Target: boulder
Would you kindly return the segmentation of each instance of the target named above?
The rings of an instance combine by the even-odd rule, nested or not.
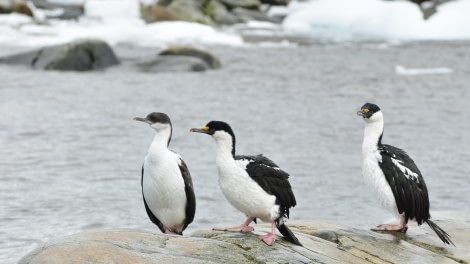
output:
[[[139,69],[144,72],[151,72],[155,73],[162,72],[195,72],[204,71],[210,69],[210,66],[203,60],[199,58],[190,56],[158,56],[158,57],[148,60],[143,61],[137,64]]]
[[[164,21],[175,21],[180,19],[174,15],[167,10],[164,6],[156,5],[152,5],[144,8],[142,12],[142,17],[146,23],[150,23]]]
[[[58,1],[36,0],[32,0],[32,2],[36,7],[44,10],[46,17],[50,18],[63,19],[77,19],[84,14],[84,8],[83,4],[78,4],[75,0],[70,4],[67,3],[67,1]]]
[[[274,5],[278,6],[280,5],[284,6],[289,4],[290,0],[261,0],[261,3],[270,5]]]
[[[256,20],[254,21],[262,21],[274,23],[279,23],[283,22],[281,17],[272,17],[268,16],[265,12],[243,8],[237,7],[232,10],[232,13],[236,16],[237,16],[240,21],[244,22]]]
[[[172,1],[173,0],[158,0],[157,4],[161,6],[164,6],[165,7],[169,5]]]
[[[18,264],[61,263],[171,263],[175,264],[182,263],[322,263],[326,264],[349,263],[430,263],[470,263],[470,212],[450,214],[442,221],[434,220],[451,235],[456,247],[444,245],[428,227],[411,225],[407,234],[399,233],[378,233],[366,230],[322,222],[311,221],[292,223],[287,223],[302,243],[303,247],[292,244],[279,236],[273,246],[267,246],[257,236],[270,231],[269,224],[256,225],[254,234],[249,234],[215,231],[198,231],[189,236],[176,236],[141,230],[127,229],[87,232],[56,239],[43,244],[20,260]]]
[[[13,9],[13,0],[0,0],[0,14],[7,13],[11,13]]]
[[[47,47],[36,50],[0,58],[0,63],[19,64],[30,66],[37,69],[53,70],[84,71],[102,69],[120,63],[111,47],[104,41],[93,39],[88,39],[86,40],[78,40],[70,43]]]
[[[177,56],[190,56],[198,58],[202,60],[212,69],[217,69],[221,68],[221,64],[218,58],[206,51],[192,47],[188,46],[184,46],[174,45],[175,46],[171,46],[159,53],[160,56],[176,55]]]
[[[184,21],[201,23],[202,24],[213,25],[212,20],[208,16],[204,14],[202,6],[198,2],[191,0],[173,0],[167,7],[167,11],[176,17]]]
[[[230,25],[238,23],[239,21],[237,17],[229,11],[225,5],[216,0],[211,0],[206,4],[204,9],[206,14],[210,16],[215,23],[222,25]]]
[[[243,8],[252,9],[259,9],[261,2],[258,0],[218,0],[225,5],[230,9],[239,7]]]
[[[14,2],[13,7],[13,12],[23,14],[32,17],[34,17],[33,12],[29,6],[26,3],[22,2]]]

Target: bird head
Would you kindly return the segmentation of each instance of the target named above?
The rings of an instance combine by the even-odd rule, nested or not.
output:
[[[357,112],[357,115],[363,117],[364,121],[368,123],[373,122],[380,120],[382,120],[382,114],[381,109],[376,105],[371,103],[367,103],[362,106],[360,111]]]
[[[210,122],[206,124],[203,128],[192,128],[191,127],[190,132],[196,132],[200,133],[207,134],[213,137],[218,144],[221,143],[227,143],[231,144],[231,149],[232,155],[235,155],[235,136],[230,126],[226,123],[222,121],[210,121]]]
[[[144,122],[148,124],[154,129],[158,132],[163,130],[170,129],[171,131],[171,121],[169,117],[164,113],[156,112],[154,112],[149,114],[144,118],[139,117],[135,117],[134,120]]]

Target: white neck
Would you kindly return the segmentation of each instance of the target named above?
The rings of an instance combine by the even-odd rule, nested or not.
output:
[[[232,138],[228,133],[224,132],[216,132],[213,136],[216,142],[217,146],[217,152],[216,163],[219,170],[219,172],[221,172],[220,170],[227,170],[232,165],[236,165],[234,158],[232,154]],[[218,175],[223,175],[223,173],[218,173],[220,174]]]
[[[151,144],[149,152],[150,151],[166,150],[168,147],[168,140],[171,135],[171,129],[166,129],[158,131],[157,132]]]
[[[365,119],[366,124],[364,132],[364,136],[363,140],[362,149],[363,155],[377,150],[379,139],[383,133],[384,123],[381,111],[374,114],[374,116],[370,119]]]

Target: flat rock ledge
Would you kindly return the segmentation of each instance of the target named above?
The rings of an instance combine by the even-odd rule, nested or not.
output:
[[[80,233],[50,241],[39,247],[21,259],[18,264],[36,263],[173,263],[282,263],[364,263],[470,263],[470,212],[441,214],[433,220],[450,234],[455,246],[444,245],[428,227],[411,225],[407,234],[397,233],[378,233],[363,229],[352,228],[323,222],[307,221],[299,222],[289,221],[288,224],[305,247],[293,245],[279,236],[274,246],[266,246],[257,236],[270,230],[268,225],[255,225],[255,234],[248,234],[213,231],[198,231],[188,236],[173,236],[144,230],[120,229]]]

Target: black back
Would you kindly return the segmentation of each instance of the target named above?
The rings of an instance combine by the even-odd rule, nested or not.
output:
[[[261,155],[251,156],[239,155],[235,156],[235,160],[249,160],[250,162],[246,167],[246,171],[253,180],[259,184],[262,189],[276,197],[276,201],[280,206],[280,217],[285,217],[289,218],[289,208],[296,206],[296,200],[291,188],[291,186],[288,180],[289,174],[282,170],[272,161],[266,157],[260,154]]]
[[[423,178],[419,170],[412,159],[401,149],[385,144],[381,144],[378,148],[381,154],[382,160],[379,164],[389,184],[394,195],[399,213],[404,213],[406,222],[410,219],[415,219],[419,226],[430,218],[429,207],[429,201],[427,189]]]
[[[192,180],[189,171],[185,163],[181,158],[181,162],[180,169],[185,185],[185,190],[187,202],[186,209],[186,217],[184,221],[185,223],[183,229],[184,230],[194,219],[196,208],[196,199],[193,186]]]

